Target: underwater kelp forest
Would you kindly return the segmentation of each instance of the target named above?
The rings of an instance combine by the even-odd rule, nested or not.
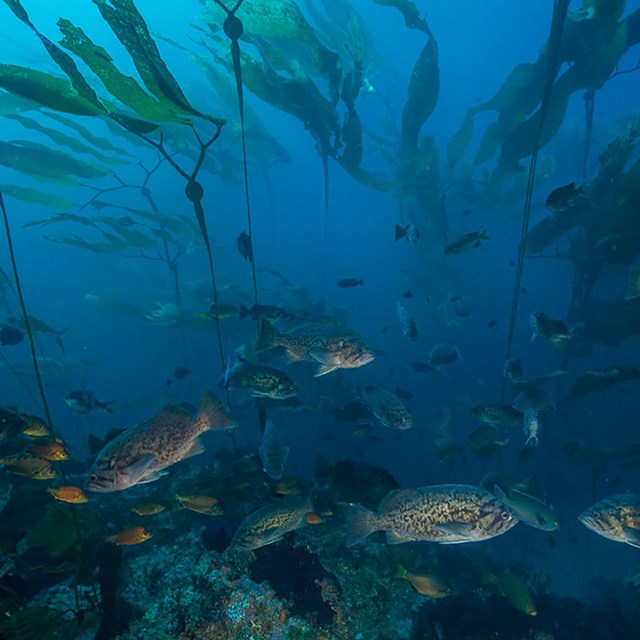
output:
[[[640,115],[640,0],[551,0],[532,2],[441,0],[59,0],[1,0],[0,13],[0,640],[636,640],[640,633]]]

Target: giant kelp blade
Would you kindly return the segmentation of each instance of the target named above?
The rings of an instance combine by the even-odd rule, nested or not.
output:
[[[407,101],[403,109],[402,116],[401,141],[401,153],[416,153],[418,149],[418,138],[420,129],[433,112],[436,106],[439,97],[440,79],[438,59],[438,50],[436,42],[430,36],[414,67],[409,84]]]
[[[128,248],[127,243],[121,239],[106,232],[102,231],[102,234],[107,238],[108,242],[104,243],[96,242],[89,242],[74,234],[65,237],[57,238],[49,236],[43,236],[46,240],[57,243],[65,244],[97,253],[112,254],[116,254],[120,253]]]
[[[46,116],[54,120],[60,124],[75,131],[94,147],[107,151],[111,151],[118,154],[131,156],[132,154],[125,150],[116,146],[109,140],[103,137],[95,135],[85,127],[70,119],[57,113],[46,112]]]
[[[120,209],[139,217],[156,223],[166,230],[177,234],[192,235],[198,233],[197,227],[189,217],[183,215],[173,216],[120,205],[116,205],[98,200],[93,202],[98,208],[111,207]]]
[[[49,180],[63,184],[72,184],[76,182],[73,176],[91,179],[108,175],[110,170],[85,163],[59,151],[54,151],[43,145],[28,141],[15,140],[11,142],[0,142],[0,164],[42,180]]]
[[[40,204],[57,209],[67,209],[72,208],[76,203],[72,200],[64,197],[42,192],[29,188],[21,187],[13,185],[4,184],[0,186],[0,191],[5,195],[11,196],[24,202]]]
[[[172,105],[183,112],[198,116],[202,115],[191,105],[163,60],[143,18],[137,10],[132,0],[110,0],[112,7],[104,0],[93,0],[101,14],[131,57],[141,78],[147,89],[163,103]]]
[[[32,141],[22,140],[14,140],[8,143],[1,143],[6,152],[10,150],[13,154],[19,154],[25,159],[33,163],[32,170],[39,169],[42,175],[61,176],[71,175],[87,179],[93,179],[108,176],[111,172],[110,168],[95,164],[82,161],[75,157],[58,150],[54,150],[47,146]]]
[[[90,116],[101,115],[103,111],[76,91],[73,86],[68,80],[43,72],[16,65],[0,64],[0,87],[14,94],[33,101],[51,109],[77,115],[86,115]]]
[[[154,121],[183,120],[172,104],[161,102],[146,93],[135,79],[122,73],[115,65],[106,50],[92,42],[82,29],[72,24],[69,20],[59,19],[57,23],[64,36],[60,43],[64,47],[82,59],[87,65],[99,78],[112,96],[135,111],[142,118]]]
[[[97,531],[97,522],[95,516],[88,510],[82,515],[75,518],[68,508],[56,507],[48,510],[41,520],[32,529],[26,539],[26,547],[44,546],[50,558],[54,559],[58,557],[81,541],[81,535],[85,540]]]
[[[420,14],[415,4],[410,0],[372,0],[376,4],[394,7],[399,10],[405,19],[405,23],[408,27],[423,31],[429,35],[431,34],[425,19],[420,17]]]
[[[302,44],[307,54],[313,62],[317,70],[322,75],[337,80],[339,55],[335,52],[330,50],[322,43],[296,3],[290,0],[253,0],[242,5],[241,16],[245,32],[257,36],[289,41],[298,44]],[[211,2],[206,2],[207,6],[211,7],[219,15],[219,7]]]
[[[3,0],[19,19],[32,29],[41,41],[49,54],[54,61],[69,78],[76,92],[90,103],[100,112],[106,112],[106,109],[94,91],[79,71],[73,59],[45,36],[39,32],[37,28],[32,24],[26,12],[18,0]]]
[[[120,158],[116,158],[108,157],[100,153],[93,148],[86,145],[79,141],[75,138],[57,130],[46,127],[32,118],[19,114],[10,114],[5,117],[19,122],[23,127],[36,131],[46,136],[53,142],[59,146],[68,148],[75,152],[82,154],[91,155],[103,163],[108,164],[128,163],[130,161]]]
[[[132,133],[140,135],[146,135],[158,129],[160,125],[150,122],[121,113],[113,113],[111,118]]]
[[[4,115],[15,114],[36,109],[37,109],[41,106],[34,101],[25,99],[12,93],[2,91],[4,92],[0,92],[0,115]]]

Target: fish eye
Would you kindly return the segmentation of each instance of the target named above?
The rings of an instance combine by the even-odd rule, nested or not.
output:
[[[98,477],[97,474],[93,473],[94,474],[90,474],[88,480],[90,481],[88,482],[93,482],[97,481]]]
[[[501,514],[501,518],[506,521],[507,520],[511,518],[511,514],[510,513],[506,511],[502,511]]]

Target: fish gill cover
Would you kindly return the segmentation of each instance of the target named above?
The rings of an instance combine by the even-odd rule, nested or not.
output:
[[[637,81],[640,8],[637,0],[557,0],[548,4],[319,0],[206,0],[177,3],[119,0],[48,4],[6,0],[0,4],[1,211],[6,242],[0,260],[0,636],[12,639],[322,639],[636,639],[638,625],[640,518],[637,423],[640,371],[640,95]]]

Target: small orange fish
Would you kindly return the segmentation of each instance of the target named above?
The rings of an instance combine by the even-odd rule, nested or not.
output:
[[[143,526],[135,526],[122,530],[119,532],[106,538],[108,541],[118,545],[133,545],[141,543],[152,537],[151,533],[147,532]]]
[[[46,490],[57,500],[72,504],[80,504],[88,502],[88,499],[84,491],[80,487],[66,485],[68,486],[50,487]]]
[[[324,521],[323,517],[320,514],[313,512],[306,514],[306,519],[307,523],[311,525],[315,525],[322,524]]]
[[[132,508],[131,511],[141,516],[148,516],[155,515],[162,512],[166,509],[165,505],[158,503],[150,503],[141,505]]]
[[[49,461],[29,453],[24,452],[1,458],[0,459],[0,465],[8,472],[38,480],[47,480],[56,478],[57,474]]]
[[[218,504],[218,499],[214,497],[205,495],[192,495],[184,496],[176,495],[175,497],[183,508],[207,515],[220,515],[223,513],[222,508]]]
[[[69,456],[62,442],[58,440],[53,440],[55,441],[31,443],[28,448],[31,452],[44,459],[52,461],[59,461],[68,460]]]
[[[35,438],[46,437],[51,435],[48,427],[44,420],[38,417],[23,413],[22,417],[27,421],[28,425],[23,431],[24,434]]]

